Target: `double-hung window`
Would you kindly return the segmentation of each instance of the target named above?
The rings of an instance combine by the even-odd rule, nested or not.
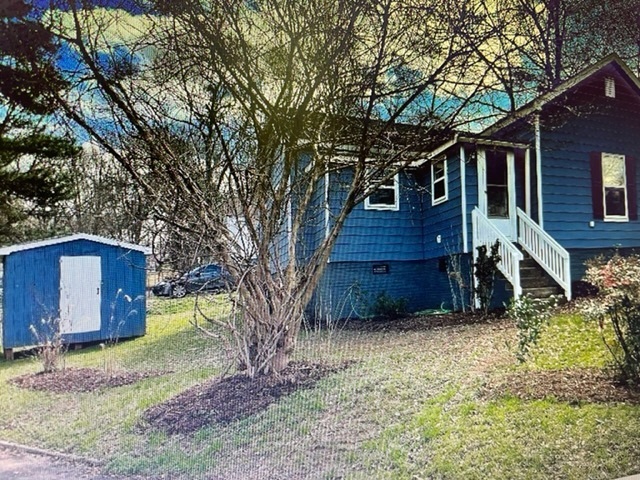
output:
[[[447,170],[447,163],[446,159],[441,159],[431,164],[431,183],[432,205],[436,205],[446,201],[448,197]]]
[[[395,173],[395,175],[381,182],[377,189],[366,198],[364,204],[364,208],[368,210],[399,210],[399,175]],[[376,184],[384,175],[383,171],[372,179],[371,182]]]
[[[628,155],[616,154],[601,152],[590,152],[592,195],[593,218],[611,222],[617,222],[634,221],[638,219],[637,207],[636,162],[634,158]]]
[[[602,167],[604,220],[619,220],[624,221],[628,220],[627,209],[627,186],[625,163],[625,156],[606,153],[602,153]]]

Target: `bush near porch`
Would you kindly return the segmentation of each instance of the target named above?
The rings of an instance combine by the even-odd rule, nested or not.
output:
[[[179,300],[151,300],[147,336],[115,345],[116,367],[132,371],[162,370],[172,372],[127,386],[79,394],[58,394],[18,389],[7,380],[40,368],[30,359],[0,363],[1,439],[98,458],[113,472],[191,478],[423,478],[611,478],[640,472],[640,406],[629,403],[596,403],[583,400],[563,401],[550,397],[527,401],[502,388],[501,381],[515,375],[524,378],[565,369],[600,369],[606,365],[608,356],[595,329],[576,314],[555,315],[525,364],[518,366],[513,353],[517,332],[506,319],[453,326],[437,317],[413,318],[332,329],[302,333],[296,360],[331,362],[356,361],[348,368],[323,379],[313,389],[301,390],[283,398],[261,413],[224,425],[212,425],[187,436],[139,429],[139,420],[145,410],[221,373],[228,367],[221,342],[200,336],[189,323],[194,299]],[[69,353],[66,366],[102,368],[105,354],[97,347]],[[223,295],[212,308],[226,309]]]

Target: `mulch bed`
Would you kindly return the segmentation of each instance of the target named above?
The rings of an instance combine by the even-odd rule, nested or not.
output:
[[[66,393],[71,392],[75,393],[90,392],[105,388],[117,387],[132,384],[143,379],[161,375],[167,372],[129,372],[117,371],[109,373],[102,369],[88,368],[65,368],[65,369],[47,373],[42,372],[20,376],[8,381],[21,388],[59,393]]]
[[[378,317],[370,319],[350,319],[338,325],[338,328],[351,331],[376,332],[406,332],[430,330],[446,327],[450,327],[479,324],[507,324],[506,317],[500,312],[484,315],[467,312],[453,312],[455,313],[438,314],[418,316],[409,316],[393,319],[382,317]]]
[[[635,404],[640,404],[640,389],[629,385],[625,385],[615,380],[611,374],[601,370],[593,369],[575,369],[552,371],[519,372],[505,376],[498,381],[489,382],[482,391],[482,395],[489,398],[497,398],[504,395],[512,395],[522,399],[529,400],[552,398],[561,401],[573,403],[587,402],[598,403],[610,403],[621,402]]]
[[[220,379],[212,380],[196,386],[161,404],[152,407],[144,412],[140,427],[149,429],[162,430],[171,434],[188,434],[213,423],[226,424],[244,418],[262,411],[282,397],[301,389],[311,388],[322,378],[347,368],[352,362],[344,362],[338,365],[327,365],[315,363],[292,362],[279,376],[269,375],[262,375],[252,379],[240,374]]]

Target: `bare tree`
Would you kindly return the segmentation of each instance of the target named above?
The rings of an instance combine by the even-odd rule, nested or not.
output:
[[[469,45],[476,50],[475,55],[484,62],[493,91],[486,99],[487,106],[501,112],[515,110],[538,94],[549,90],[594,62],[613,52],[617,53],[637,69],[640,52],[640,2],[633,0],[611,1],[585,0],[480,0],[473,3],[473,12],[478,21],[473,25],[485,33],[487,40],[478,43],[476,31],[471,35]]]
[[[142,188],[155,215],[205,243],[238,279],[236,314],[220,322],[232,333],[238,363],[250,375],[281,371],[287,365],[301,327],[304,311],[324,270],[333,246],[351,210],[407,164],[445,130],[455,127],[461,113],[486,86],[481,73],[470,80],[468,72],[480,66],[469,43],[473,20],[467,9],[456,2],[405,0],[313,0],[211,1],[156,1],[151,9],[131,22],[140,33],[117,46],[109,35],[124,21],[109,11],[88,8],[79,1],[67,1],[64,12],[50,17],[58,26],[59,35],[77,54],[77,68],[67,75],[75,80],[73,95],[59,98],[69,116],[125,168],[132,179]],[[306,230],[326,209],[316,201],[326,177],[340,171],[341,204],[332,213],[319,243],[308,246]],[[129,146],[135,138],[135,155]],[[181,138],[180,148],[172,139]]]

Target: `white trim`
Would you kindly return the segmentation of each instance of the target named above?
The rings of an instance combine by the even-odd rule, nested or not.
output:
[[[431,163],[431,197],[432,207],[443,203],[448,200],[448,162],[446,157]],[[442,161],[444,165],[443,166],[444,176],[439,178],[438,181],[444,181],[444,195],[437,198],[435,198],[435,181],[436,183],[434,166]]]
[[[379,185],[370,195],[365,198],[364,205],[364,210],[394,211],[399,211],[399,198],[400,194],[399,181],[399,173],[396,173],[393,177],[393,187],[384,185]],[[394,204],[371,204],[369,199],[372,194],[379,189],[386,189],[390,190],[393,189],[394,193]]]
[[[538,225],[544,229],[543,203],[542,190],[542,165],[541,142],[540,119],[538,113],[534,117],[535,144],[536,154],[536,187],[538,207]]]
[[[419,159],[414,161],[409,165],[412,167],[418,167],[436,158],[450,148],[459,143],[468,143],[480,146],[487,146],[511,148],[520,148],[525,149],[529,145],[522,143],[498,140],[494,140],[489,138],[479,138],[455,134],[453,139],[442,144]]]
[[[601,152],[601,157],[600,166],[602,178],[602,191],[603,213],[603,221],[608,222],[629,222],[628,190],[628,182],[626,168],[626,156],[621,154],[616,154],[605,152]],[[606,200],[606,187],[604,179],[604,173],[603,169],[605,156],[616,158],[620,159],[622,161],[623,173],[624,178],[622,188],[624,188],[625,212],[625,216],[617,215],[607,215]],[[617,186],[610,186],[615,188]]]
[[[442,144],[432,151],[427,153],[424,157],[414,161],[409,165],[413,167],[417,167],[422,165],[428,162],[443,153],[450,148],[457,144],[459,140],[458,134],[456,134],[453,139],[449,141]]]
[[[486,150],[480,147],[477,151],[477,157],[478,201],[478,206],[481,213],[486,216],[487,214],[486,189],[487,191],[486,180]]]
[[[468,253],[468,237],[467,214],[467,206],[466,183],[466,158],[464,146],[460,145],[460,170],[461,192],[461,205],[462,227],[462,233],[463,253]]]
[[[515,165],[515,155],[513,150],[506,151],[507,171],[507,185],[509,197],[508,199],[509,205],[509,218],[511,225],[511,233],[510,237],[515,240],[517,237],[517,226],[516,203],[516,194]]]
[[[95,235],[81,233],[73,235],[20,244],[0,248],[0,256],[5,256],[17,252],[53,245],[79,240],[85,240],[108,245],[141,252],[147,255],[151,255],[151,248],[124,242]]]
[[[525,210],[526,214],[530,217],[531,213],[531,160],[530,149],[527,148],[525,151]]]
[[[327,170],[324,175],[324,196],[325,202],[324,215],[325,231],[324,233],[325,237],[325,241],[329,237],[330,229],[330,216],[329,193],[329,188],[330,174]]]

